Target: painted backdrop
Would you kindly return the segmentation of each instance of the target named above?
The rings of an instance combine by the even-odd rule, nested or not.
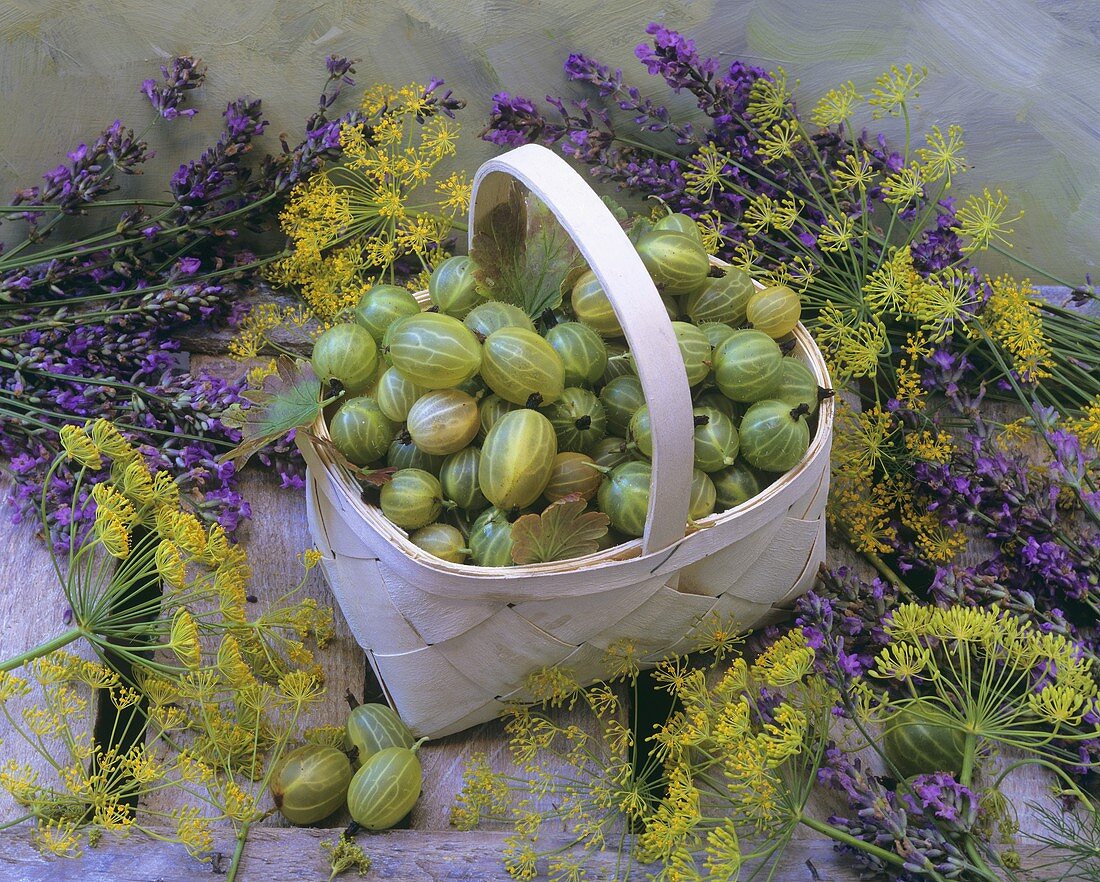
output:
[[[569,51],[585,51],[629,72],[648,93],[656,91],[631,53],[651,18],[686,30],[707,52],[770,67],[780,64],[801,81],[801,104],[808,107],[831,83],[850,79],[862,87],[892,63],[912,62],[930,69],[916,125],[963,123],[974,171],[958,183],[959,193],[999,185],[1027,214],[1016,226],[1019,254],[1074,278],[1097,268],[1100,238],[1100,5],[1094,0],[596,0],[28,0],[0,0],[0,191],[6,196],[63,158],[64,151],[118,117],[140,131],[151,116],[136,88],[168,54],[190,52],[207,60],[210,70],[198,118],[156,128],[149,137],[159,154],[155,169],[134,185],[152,198],[178,160],[197,152],[218,126],[218,114],[227,99],[246,92],[263,98],[273,134],[297,131],[313,104],[328,52],[360,58],[360,82],[424,80],[437,74],[469,101],[463,158],[471,168],[492,150],[476,140],[492,93],[503,88],[537,97],[568,90],[560,66]]]

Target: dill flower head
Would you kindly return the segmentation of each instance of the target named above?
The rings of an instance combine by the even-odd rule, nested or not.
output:
[[[1042,315],[1029,280],[1018,282],[1006,276],[988,280],[989,296],[978,320],[995,344],[1009,356],[1011,367],[1024,382],[1034,382],[1051,375],[1050,371],[1053,366],[1051,344],[1044,331]]]
[[[454,219],[468,207],[470,186],[464,176],[454,174],[432,185],[439,164],[454,153],[459,130],[453,121],[434,114],[425,89],[410,85],[400,89],[373,90],[364,98],[364,108],[372,116],[362,123],[346,123],[340,132],[343,159],[295,188],[279,220],[291,243],[291,254],[274,265],[271,275],[276,282],[297,288],[312,315],[325,322],[357,302],[364,288],[380,280],[393,281],[396,261],[408,258],[426,270],[438,259]],[[237,349],[252,350],[260,321],[255,320]]]

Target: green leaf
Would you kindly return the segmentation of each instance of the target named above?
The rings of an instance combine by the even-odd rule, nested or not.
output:
[[[575,247],[550,210],[517,182],[512,182],[505,201],[493,208],[476,229],[470,254],[476,265],[475,274],[479,289],[485,298],[506,302],[521,308],[534,320],[547,310],[557,308],[562,302],[561,283],[574,257]]]
[[[221,420],[227,425],[241,429],[243,437],[238,446],[220,457],[219,461],[230,461],[239,469],[259,450],[296,429],[308,430],[322,413],[324,407],[335,398],[323,399],[321,395],[321,382],[314,374],[309,363],[283,356],[277,361],[277,373],[265,379],[262,389],[252,389],[242,394],[252,405],[245,409],[236,404],[225,412]]]
[[[601,512],[586,512],[587,501],[574,494],[552,503],[540,514],[525,515],[517,519],[512,526],[513,549],[512,556],[516,564],[531,564],[571,559],[593,553],[599,549],[598,540],[608,532],[609,517]]]

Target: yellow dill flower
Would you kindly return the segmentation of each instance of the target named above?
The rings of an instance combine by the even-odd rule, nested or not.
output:
[[[100,483],[93,486],[92,495],[97,507],[97,515],[100,511],[111,514],[121,522],[124,527],[130,527],[137,519],[135,510],[131,502],[111,484],[105,483]]]
[[[907,450],[914,458],[929,462],[942,464],[948,462],[955,451],[955,442],[947,432],[935,432],[929,429],[904,433],[904,440]]]
[[[696,220],[703,242],[704,248],[708,254],[715,254],[729,238],[723,234],[725,222],[718,210],[710,210],[699,214]]]
[[[766,194],[759,194],[750,200],[742,215],[741,224],[745,231],[751,235],[759,233],[773,224],[776,216],[777,203]]]
[[[899,317],[905,312],[910,301],[914,274],[910,249],[907,246],[893,249],[890,259],[883,261],[880,267],[868,275],[862,289],[865,303],[878,315],[891,313]]]
[[[815,105],[811,112],[810,118],[813,123],[824,128],[845,123],[851,116],[857,103],[863,101],[863,96],[857,93],[853,83],[849,81],[836,88],[830,89]]]
[[[924,193],[924,183],[920,166],[914,163],[899,169],[886,177],[882,182],[881,186],[884,202],[902,208],[922,198]]]
[[[683,172],[687,192],[693,195],[709,197],[715,188],[721,188],[724,179],[726,166],[732,164],[732,159],[728,154],[722,151],[712,142],[707,142],[688,160],[688,167]]]
[[[85,431],[89,433],[93,443],[101,454],[114,460],[128,460],[134,453],[134,449],[130,443],[117,429],[111,422],[103,418],[98,418],[85,424]]]
[[[774,723],[767,723],[762,734],[764,749],[770,765],[774,768],[791,757],[800,753],[803,747],[809,722],[805,714],[788,703],[778,705],[773,714]]]
[[[968,254],[984,250],[994,243],[999,242],[1011,249],[1012,243],[1005,237],[1013,233],[1013,229],[1007,226],[1023,217],[1023,210],[1008,219],[1004,217],[1008,207],[1008,201],[1001,190],[997,190],[995,196],[990,193],[989,188],[985,188],[981,197],[971,194],[956,212],[956,225],[952,228],[970,241],[962,246],[963,253]]]
[[[201,858],[207,856],[213,847],[213,835],[210,821],[200,815],[199,810],[193,806],[184,806],[174,812],[176,837],[192,856]]]
[[[219,646],[216,658],[217,668],[229,685],[238,688],[254,684],[255,679],[250,668],[243,658],[236,638],[231,634],[227,634],[223,638]]]
[[[84,467],[99,471],[103,466],[103,461],[99,450],[91,438],[83,428],[68,423],[60,429],[59,436],[63,448],[68,458],[74,460]]]
[[[144,507],[152,503],[154,495],[153,478],[141,457],[136,457],[130,461],[116,460],[112,473],[112,480],[119,491],[136,505]]]
[[[789,686],[803,679],[812,669],[815,654],[813,650],[805,644],[805,639],[800,629],[793,629],[775,641],[756,659],[751,668],[752,677],[770,687],[778,688]]]
[[[172,521],[170,536],[182,550],[196,559],[200,558],[206,547],[207,536],[206,531],[196,516],[188,512],[177,511]]]
[[[724,616],[714,612],[702,618],[691,633],[695,651],[707,653],[713,655],[716,661],[722,661],[731,653],[743,644],[745,637],[745,632],[731,616]]]
[[[916,149],[923,165],[922,173],[927,181],[934,181],[946,176],[945,187],[950,188],[954,175],[966,169],[966,161],[961,152],[965,145],[962,128],[956,125],[950,125],[946,137],[938,126],[933,126],[931,132],[926,135],[926,147]]]
[[[83,853],[77,833],[77,825],[75,821],[58,819],[42,821],[32,830],[32,839],[36,846],[40,850],[60,857],[74,859],[79,857]]]
[[[876,119],[889,115],[900,115],[905,104],[919,97],[919,87],[928,72],[924,67],[916,71],[911,64],[906,64],[903,69],[895,65],[876,79],[876,87],[872,91],[868,104],[875,108],[872,115]]]
[[[170,586],[178,589],[184,586],[186,578],[186,566],[178,547],[171,539],[161,539],[154,554],[154,560],[159,577]]]
[[[888,344],[886,328],[882,321],[873,316],[867,321],[862,321],[857,310],[849,308],[840,309],[828,302],[819,315],[816,338],[828,362],[833,377],[839,381],[862,377],[872,377],[877,374],[880,357],[887,349]]]
[[[339,835],[335,841],[322,841],[322,847],[329,855],[329,862],[331,870],[330,880],[350,870],[354,869],[360,877],[365,876],[370,869],[372,864],[362,847],[352,839],[345,835]]]
[[[971,274],[958,268],[948,268],[914,286],[908,309],[921,324],[921,329],[930,333],[930,342],[940,342],[950,334],[958,323],[962,323],[969,319],[978,303],[975,280]]]
[[[606,660],[613,679],[635,680],[640,670],[640,662],[643,654],[637,642],[624,636],[610,644],[605,651]]]
[[[823,224],[817,238],[817,243],[821,250],[826,253],[844,251],[849,249],[855,234],[855,221],[851,216],[845,215],[830,214]]]
[[[93,529],[95,538],[111,556],[121,559],[128,557],[131,549],[130,535],[125,524],[118,515],[107,508],[98,508],[96,514]]]
[[[1078,437],[1082,448],[1092,447],[1100,450],[1100,396],[1096,396],[1086,405],[1080,417],[1070,420],[1067,425],[1068,430]],[[1004,426],[1006,431],[1009,426]]]
[[[787,84],[787,77],[784,69],[779,67],[765,78],[756,79],[751,89],[747,109],[755,124],[762,128],[770,125],[780,119],[792,114],[791,102],[792,96]],[[793,87],[797,89],[799,81],[797,79]]]
[[[7,671],[0,671],[0,707],[11,699],[25,696],[30,690],[30,685],[26,680],[18,676]]]
[[[731,880],[740,878],[742,858],[735,822],[732,818],[726,817],[708,832],[706,840],[704,866],[709,874],[709,878]]]
[[[864,151],[858,158],[855,154],[849,154],[838,162],[832,172],[836,191],[844,190],[865,191],[876,177],[872,169],[868,153]]]
[[[759,139],[757,143],[758,152],[763,158],[765,164],[782,159],[795,157],[795,149],[802,140],[797,123],[783,118],[770,127]]]
[[[182,608],[177,609],[172,618],[168,648],[175,654],[182,664],[194,671],[198,669],[201,663],[201,652],[198,628],[188,609]]]
[[[1033,382],[1051,375],[1050,371],[1053,366],[1051,345],[1043,329],[1042,315],[1038,304],[1032,295],[1034,291],[1028,279],[1018,283],[1007,276],[1001,276],[988,282],[990,295],[978,319],[994,342],[1011,357],[1011,366],[1025,382]]]
[[[778,229],[790,231],[799,218],[801,210],[805,205],[804,201],[788,197],[780,201],[776,206],[772,224]]]
[[[837,469],[834,465],[833,486],[827,505],[827,514],[829,522],[834,525],[841,525],[852,543],[861,552],[881,553],[890,551],[898,533],[892,524],[895,504],[895,495],[887,484],[880,482],[873,482],[868,490],[868,478],[844,467]]]
[[[298,706],[309,704],[319,700],[324,692],[323,686],[314,675],[308,672],[299,670],[290,672],[281,678],[278,685],[279,691],[288,703]]]

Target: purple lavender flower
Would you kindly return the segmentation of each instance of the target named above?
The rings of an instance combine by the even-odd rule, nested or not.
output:
[[[187,92],[199,88],[205,80],[206,66],[199,60],[186,55],[172,58],[168,65],[161,67],[163,84],[158,84],[154,78],[147,79],[143,82],[141,91],[146,95],[156,112],[165,119],[171,120],[180,116],[191,117],[197,112],[194,108],[179,110],[187,96]]]

